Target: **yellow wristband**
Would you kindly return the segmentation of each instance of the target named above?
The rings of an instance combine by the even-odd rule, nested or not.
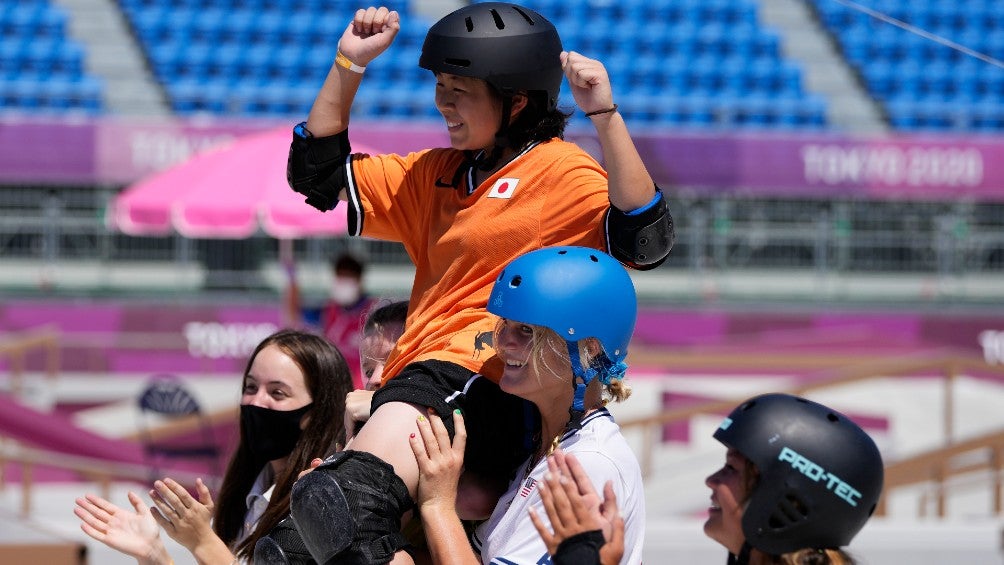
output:
[[[340,66],[353,72],[361,74],[365,72],[366,67],[357,65],[354,63],[343,54],[339,50],[336,55],[335,63]]]

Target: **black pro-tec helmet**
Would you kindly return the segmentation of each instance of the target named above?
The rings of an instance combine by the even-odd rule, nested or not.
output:
[[[502,2],[488,2],[468,5],[445,16],[430,28],[424,42],[419,62],[420,67],[430,71],[483,79],[506,95],[512,95],[521,90],[546,92],[549,111],[556,108],[563,72],[560,65],[561,41],[553,24],[537,12],[514,4]]]
[[[767,394],[749,399],[731,412],[714,434],[716,439],[739,452],[759,469],[759,480],[750,495],[741,521],[746,542],[765,553],[778,555],[806,548],[835,548],[847,545],[871,516],[880,497],[884,477],[881,455],[873,440],[856,424],[844,415],[818,403],[787,394]]]

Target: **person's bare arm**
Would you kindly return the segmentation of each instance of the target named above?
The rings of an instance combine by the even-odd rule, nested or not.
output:
[[[372,398],[375,391],[365,390],[355,390],[348,393],[346,398],[343,424],[346,436],[346,448],[348,448],[349,443],[354,436],[358,425],[367,421],[370,415]]]
[[[462,472],[466,433],[462,417],[457,410],[454,414],[455,433],[452,443],[445,426],[437,415],[419,418],[418,425],[419,435],[411,435],[410,442],[418,463],[420,474],[417,496],[417,504],[421,516],[431,558],[438,565],[472,565],[481,564],[471,547],[462,523],[456,511],[456,502],[459,479]]]
[[[398,13],[381,6],[358,10],[339,40],[338,47],[339,56],[333,64],[313,104],[307,119],[306,128],[316,137],[324,137],[344,131],[348,126],[350,109],[364,74],[349,68],[349,64],[364,67],[389,47],[400,28],[400,17]]]
[[[609,74],[601,62],[573,51],[561,53],[561,63],[577,106],[588,115],[595,129],[603,151],[603,164],[608,174],[609,198],[612,205],[625,213],[641,208],[650,203],[655,196],[655,184],[634,144],[623,118],[615,109]]]

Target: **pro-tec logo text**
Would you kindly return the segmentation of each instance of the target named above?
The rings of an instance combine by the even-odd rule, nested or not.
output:
[[[777,460],[790,463],[792,467],[816,482],[825,481],[828,489],[852,506],[856,506],[861,493],[835,475],[828,472],[819,465],[787,447],[783,447]]]

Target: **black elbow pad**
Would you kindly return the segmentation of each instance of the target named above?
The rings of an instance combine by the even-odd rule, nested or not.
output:
[[[347,186],[346,167],[347,157],[352,153],[347,130],[331,136],[316,138],[309,133],[302,122],[295,128],[287,162],[287,181],[293,190],[306,196],[306,202],[319,210],[328,211],[336,206],[340,192]]]
[[[607,237],[611,255],[628,267],[640,270],[650,270],[662,264],[669,254],[675,241],[675,231],[672,217],[665,198],[657,188],[660,197],[657,202],[639,214],[629,215],[611,206],[607,218]]]

